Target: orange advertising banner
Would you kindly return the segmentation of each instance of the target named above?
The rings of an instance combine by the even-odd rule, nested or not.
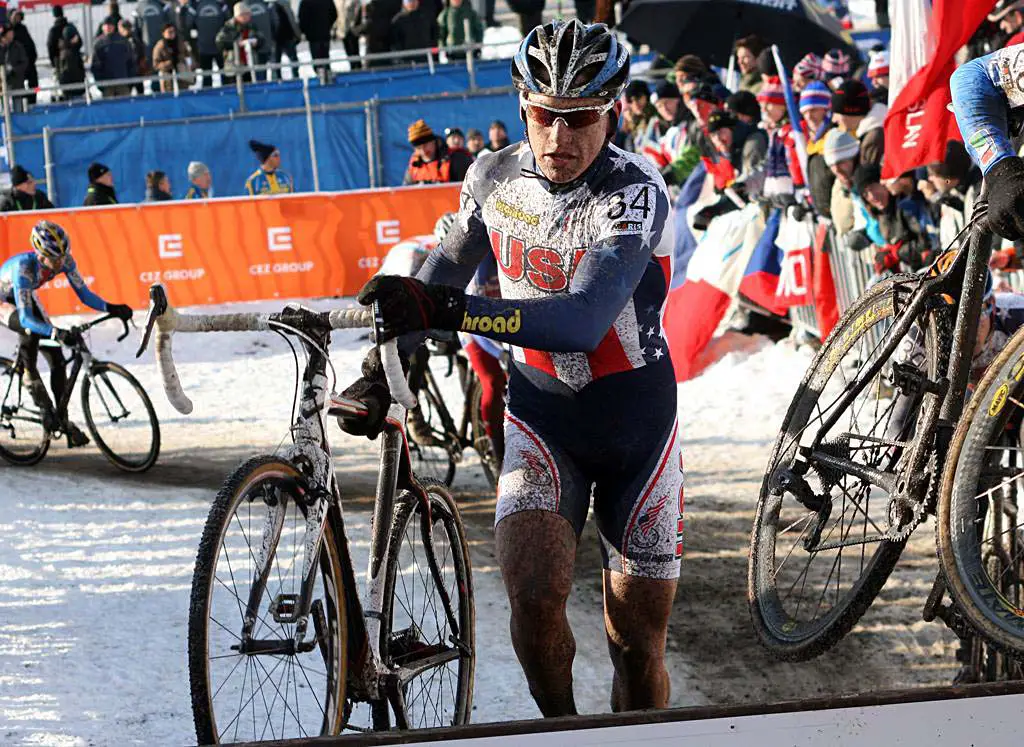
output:
[[[90,288],[107,300],[142,309],[148,305],[148,287],[155,282],[164,283],[175,306],[198,305],[283,298],[354,295],[373,274],[393,244],[416,235],[430,234],[440,214],[458,209],[458,184],[334,193],[135,204],[121,206],[2,214],[0,221],[4,242],[0,260],[30,249],[29,234],[36,221],[44,218],[58,222],[70,234],[73,257]],[[77,313],[85,309],[62,275],[39,290],[40,300],[50,315]]]

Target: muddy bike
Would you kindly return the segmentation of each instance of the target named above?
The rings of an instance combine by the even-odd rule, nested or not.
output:
[[[988,205],[981,199],[952,262],[937,262],[922,275],[896,275],[871,288],[846,312],[817,355],[790,406],[765,473],[752,532],[748,573],[748,601],[754,627],[762,643],[780,659],[805,660],[825,652],[846,635],[871,604],[896,564],[911,533],[933,512],[937,517],[937,541],[942,573],[924,614],[934,616],[938,600],[948,588],[958,613],[971,629],[1005,653],[1016,654],[1024,650],[1024,617],[1007,620],[1020,601],[1019,551],[1015,545],[1004,562],[992,567],[984,527],[986,516],[1002,523],[992,536],[1004,539],[1020,527],[1016,503],[988,501],[994,490],[1024,477],[1020,464],[992,458],[990,447],[1001,438],[1024,364],[1014,369],[1024,350],[1024,332],[1016,334],[988,370],[961,419],[978,328],[991,243],[982,221]]]
[[[87,428],[95,444],[109,461],[121,470],[132,472],[145,472],[158,460],[160,446],[160,428],[153,406],[144,388],[129,372],[117,363],[95,360],[84,337],[85,332],[116,317],[106,315],[70,330],[70,357],[63,362],[69,371],[62,399],[53,406],[58,423],[65,423],[75,384],[82,375],[81,404]],[[47,429],[41,410],[33,400],[25,380],[25,372],[16,354],[14,361],[0,357],[0,457],[11,464],[25,466],[38,463],[47,453],[52,441],[66,435],[59,429]],[[122,320],[124,331],[117,339],[122,342],[129,333],[127,322]]]
[[[189,678],[195,727],[199,743],[241,742],[336,734],[348,728],[381,730],[446,726],[468,722],[471,711],[475,659],[473,591],[468,548],[457,506],[444,484],[415,476],[403,430],[406,407],[416,401],[406,385],[394,342],[380,348],[394,398],[381,439],[380,465],[372,521],[366,598],[360,599],[342,512],[341,490],[332,461],[324,415],[367,416],[363,404],[330,393],[328,344],[333,329],[373,326],[372,313],[360,309],[320,313],[294,306],[272,314],[178,314],[168,303],[162,287],[153,286],[150,317],[140,354],[155,325],[157,358],[168,399],[183,414],[193,407],[182,391],[170,351],[174,332],[273,331],[300,348],[306,365],[296,367],[296,386],[290,431],[293,443],[273,453],[250,458],[229,477],[213,502],[199,546],[193,579],[188,631]]]
[[[464,351],[453,343],[440,344],[430,352],[433,357],[447,358],[447,378],[457,373],[463,401],[458,423],[454,419],[445,402],[436,373],[426,364],[422,384],[417,393],[420,414],[426,427],[423,439],[410,434],[409,441],[413,465],[416,472],[450,485],[466,448],[473,448],[479,456],[484,473],[491,488],[496,488],[501,469],[501,455],[497,454],[493,442],[486,432],[482,403],[483,387]]]

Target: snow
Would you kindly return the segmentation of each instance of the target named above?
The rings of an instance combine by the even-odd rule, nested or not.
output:
[[[92,447],[73,453],[56,444],[42,464],[28,470],[0,465],[0,722],[0,743],[25,745],[184,744],[194,740],[187,679],[186,646],[187,613],[194,555],[215,487],[245,456],[273,450],[286,436],[292,396],[293,359],[286,345],[272,334],[177,335],[174,351],[183,386],[196,405],[192,417],[177,415],[160,391],[153,358],[134,359],[138,331],[126,343],[115,343],[116,324],[95,329],[90,338],[95,355],[124,363],[148,389],[160,418],[163,440],[161,461],[148,476],[121,475]],[[810,355],[802,351],[747,338],[722,338],[720,359],[702,376],[679,387],[681,424],[688,443],[737,441],[736,460],[747,457],[742,444],[769,442]],[[537,713],[509,640],[507,602],[493,554],[478,539],[473,541],[478,651],[474,721],[536,718]],[[570,615],[578,643],[575,677],[578,705],[583,712],[607,711],[610,673],[598,592],[581,582],[571,600]],[[339,476],[371,473],[378,456],[376,442],[345,437],[332,428]],[[367,343],[358,330],[336,333],[331,353],[340,388],[355,377]],[[681,654],[669,652],[674,705],[705,703]],[[368,505],[345,512],[357,570],[365,569],[369,520]],[[481,470],[468,455],[455,478],[457,491],[486,492]],[[224,305],[222,311],[280,309],[280,302]],[[0,332],[0,354],[13,350],[15,337]],[[305,303],[321,310],[346,302],[323,300]],[[369,484],[354,492],[369,495]]]

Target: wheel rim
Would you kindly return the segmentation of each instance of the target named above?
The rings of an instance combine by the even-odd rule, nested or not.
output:
[[[833,349],[839,352],[830,371],[823,356],[819,375],[810,381],[808,397],[820,392],[797,421],[791,423],[777,459],[770,464],[762,496],[764,504],[760,517],[759,540],[773,551],[759,553],[754,565],[758,591],[756,602],[763,621],[778,642],[800,644],[820,634],[844,613],[883,557],[900,550],[881,538],[889,527],[889,501],[885,491],[847,473],[820,471],[812,466],[804,476],[815,495],[831,494],[831,511],[827,518],[803,505],[787,490],[780,497],[769,492],[769,484],[780,467],[792,465],[798,445],[807,445],[849,382],[862,370],[877,359],[892,310],[891,295],[873,303],[851,327],[857,332],[850,340],[840,338]],[[891,374],[891,361],[899,356],[899,348],[822,440],[823,447],[838,456],[887,471],[895,468],[901,449],[875,443],[869,438],[892,438],[896,399]],[[805,545],[809,540],[818,550],[809,552]],[[820,531],[820,539],[814,543],[813,536]]]
[[[342,639],[337,630],[341,575],[340,564],[329,529],[325,534],[313,598],[315,607],[319,601],[326,624],[326,635],[319,635],[315,615],[311,615],[305,641],[324,639],[324,646],[316,645],[308,652],[289,655],[243,655],[230,647],[238,645],[256,559],[260,553],[268,508],[263,498],[275,495],[283,504],[285,513],[266,589],[261,598],[252,637],[267,640],[291,640],[296,625],[275,620],[269,605],[283,593],[298,593],[303,554],[304,514],[293,501],[266,481],[291,478],[291,473],[262,471],[238,491],[229,526],[222,533],[207,599],[206,660],[210,719],[218,741],[253,741],[313,736],[338,732],[342,709],[339,702],[344,686]]]
[[[8,364],[0,368],[0,447],[9,457],[16,460],[33,458],[37,455],[45,443],[47,435],[42,423],[42,417],[27,390],[21,386],[21,379]]]
[[[142,467],[152,459],[157,427],[144,394],[129,380],[112,369],[100,369],[90,375],[83,389],[83,404],[86,409],[87,422],[98,446],[119,462],[130,467]]]
[[[458,639],[463,651],[451,641],[455,633],[434,586],[426,555],[421,508],[417,506],[411,514],[401,540],[391,602],[390,633],[387,649],[392,666],[414,666],[415,660],[447,650],[453,658],[440,666],[426,670],[407,684],[404,692],[410,728],[426,728],[452,725],[464,722],[469,677],[471,673],[472,629],[466,579],[460,578],[459,568],[466,568],[453,518],[442,504],[432,500],[432,536],[441,584],[451,601],[451,610],[459,629]]]

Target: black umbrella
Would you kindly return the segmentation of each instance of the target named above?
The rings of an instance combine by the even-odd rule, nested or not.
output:
[[[840,48],[855,57],[859,56],[855,46],[834,15],[824,10],[813,0],[633,0],[618,27],[635,41],[646,44],[670,60],[675,60],[685,54],[696,54],[709,64],[727,68],[734,40],[755,32],[768,44],[778,44],[785,65],[791,66],[809,52],[821,55],[833,48]]]

